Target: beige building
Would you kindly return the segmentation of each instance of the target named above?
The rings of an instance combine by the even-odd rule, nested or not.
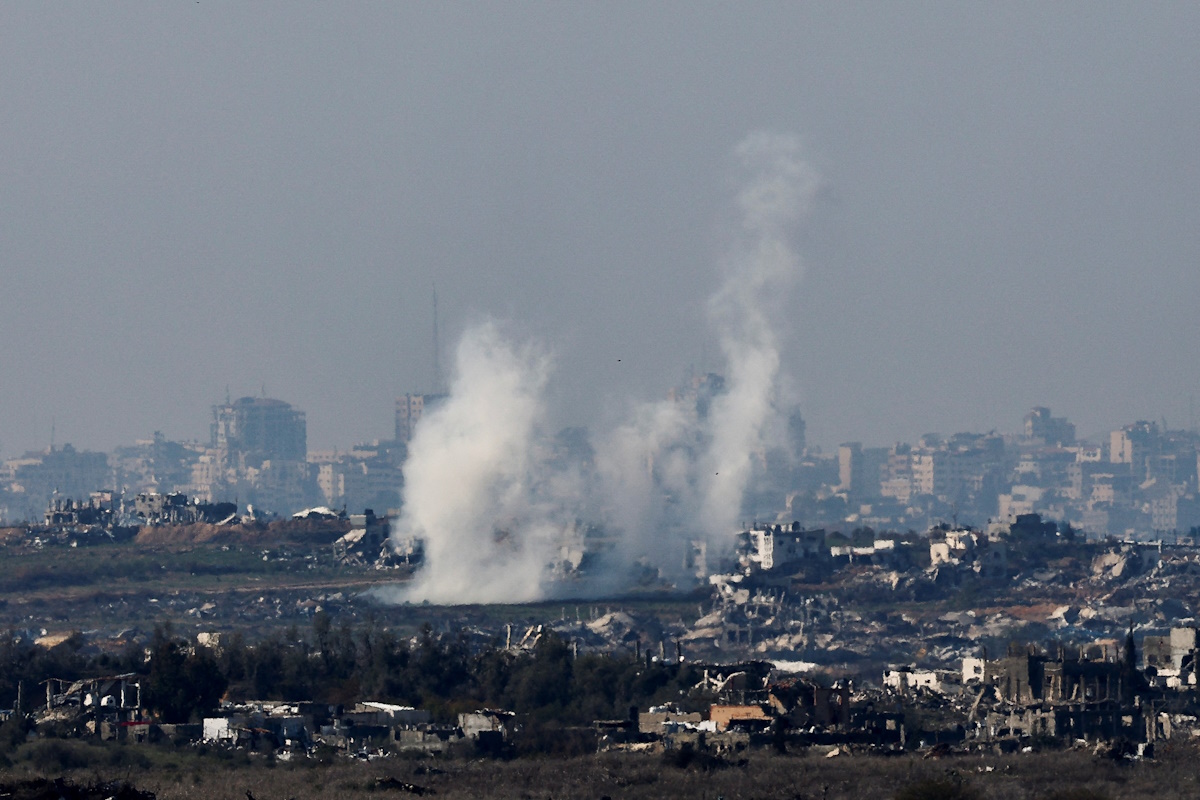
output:
[[[809,559],[826,558],[830,555],[825,543],[825,533],[824,529],[804,530],[796,522],[789,526],[773,525],[753,528],[740,534],[743,566],[769,571],[787,564]]]
[[[395,438],[397,442],[410,442],[415,432],[418,423],[425,411],[434,407],[445,400],[449,396],[444,394],[406,394],[396,399],[395,424]]]
[[[1157,455],[1161,445],[1158,424],[1151,422],[1140,421],[1110,433],[1110,462],[1116,464],[1129,464],[1134,477],[1139,482],[1145,478],[1147,461],[1152,455]]]

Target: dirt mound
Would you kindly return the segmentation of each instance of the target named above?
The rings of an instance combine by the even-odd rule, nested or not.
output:
[[[277,520],[269,524],[257,523],[226,525],[199,523],[177,525],[149,526],[141,528],[134,540],[141,545],[179,545],[212,543],[219,544],[255,544],[289,542],[302,542],[314,544],[330,544],[351,529],[348,520],[310,518],[300,519]]]
[[[7,544],[11,542],[19,542],[25,539],[27,531],[25,527],[4,527],[0,529],[0,544]]]
[[[219,525],[204,523],[194,523],[179,525],[147,526],[140,529],[135,538],[136,543],[143,545],[165,545],[182,544],[259,542],[267,538],[267,526],[258,524],[242,525]]]

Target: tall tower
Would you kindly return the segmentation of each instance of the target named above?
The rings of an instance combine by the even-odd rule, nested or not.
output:
[[[428,394],[417,394],[407,393],[397,398],[395,416],[395,441],[406,443],[412,440],[418,422],[425,411],[430,410],[445,400],[447,396],[440,360],[440,345],[437,291],[434,285],[432,295],[432,386]]]
[[[432,322],[433,326],[432,335],[432,356],[433,378],[432,393],[436,395],[445,392],[440,360],[439,323],[438,318],[438,299],[435,285],[432,296]]]

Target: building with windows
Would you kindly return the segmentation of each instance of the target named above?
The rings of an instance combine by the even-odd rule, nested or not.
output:
[[[211,444],[220,459],[228,464],[232,460],[238,460],[249,466],[259,466],[264,461],[305,461],[307,456],[307,443],[305,414],[284,401],[268,398],[242,397],[235,401],[213,407],[213,421],[211,427]]]
[[[315,471],[307,461],[307,435],[305,414],[284,401],[270,398],[243,397],[214,407],[211,428],[211,447],[193,466],[191,491],[205,503],[236,497],[240,505],[252,504],[259,509],[281,514],[291,513],[304,507],[316,499]]]
[[[446,400],[449,395],[443,394],[406,394],[396,399],[395,424],[395,441],[407,443],[411,441],[419,421],[423,414]]]

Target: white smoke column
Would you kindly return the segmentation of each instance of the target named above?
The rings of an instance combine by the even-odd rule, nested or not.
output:
[[[677,402],[663,401],[634,407],[630,420],[596,442],[596,469],[613,527],[622,533],[625,559],[647,557],[668,575],[677,574],[690,539],[705,538],[720,551],[736,530],[755,455],[782,443],[783,413],[793,392],[781,371],[780,332],[786,330],[787,301],[802,276],[802,264],[789,245],[790,228],[808,209],[820,185],[818,173],[803,159],[798,138],[757,132],[744,139],[735,150],[742,188],[737,197],[739,234],[723,264],[723,282],[708,304],[708,312],[725,358],[725,391],[716,395],[703,416]]]
[[[680,572],[685,548],[700,534],[719,547],[736,529],[755,454],[767,448],[769,432],[778,430],[781,360],[778,336],[788,295],[801,276],[801,263],[788,245],[787,230],[808,207],[818,187],[818,175],[802,158],[795,137],[759,133],[747,137],[734,152],[749,177],[738,196],[741,233],[724,263],[724,281],[707,308],[727,362],[725,392],[715,396],[705,416],[671,401],[637,405],[627,423],[595,441],[595,480],[584,486],[580,470],[553,460],[542,425],[549,360],[537,347],[514,345],[491,323],[468,330],[459,345],[450,397],[420,419],[405,466],[404,508],[394,535],[425,539],[426,563],[413,586],[399,597],[448,604],[531,601],[568,589],[549,580],[565,532],[579,520],[604,522],[621,540],[605,574],[589,576],[591,590],[614,591],[626,587],[632,571],[621,568],[644,556],[670,576]],[[602,520],[591,512],[597,499],[607,509]]]
[[[750,179],[738,196],[742,235],[725,262],[725,283],[709,301],[708,310],[727,362],[726,391],[715,399],[709,412],[710,445],[704,462],[700,526],[711,538],[726,536],[735,529],[752,469],[752,456],[767,446],[766,436],[778,413],[776,399],[780,381],[780,350],[777,332],[784,323],[785,301],[802,276],[802,265],[789,243],[788,230],[809,208],[819,186],[819,175],[801,156],[800,141],[793,136],[759,132],[746,137],[734,151],[743,168],[750,172]]]
[[[404,509],[396,525],[396,536],[424,538],[427,561],[414,586],[404,593],[407,598],[443,604],[534,600],[542,595],[547,553],[552,551],[553,530],[534,502],[534,446],[543,412],[542,398],[549,370],[548,358],[532,346],[518,347],[505,339],[493,323],[468,329],[457,348],[455,376],[448,399],[420,419],[405,465]]]
[[[677,402],[661,401],[642,404],[633,409],[631,420],[595,442],[595,464],[600,493],[608,510],[606,522],[619,537],[618,563],[629,563],[643,557],[669,574],[682,563],[682,548],[689,540],[679,541],[677,533],[690,530],[686,524],[681,527],[678,510],[668,508],[664,500],[670,498],[680,501],[690,510],[694,495],[695,450],[689,447],[696,439],[695,421]],[[620,580],[603,582],[616,589],[620,588]]]

